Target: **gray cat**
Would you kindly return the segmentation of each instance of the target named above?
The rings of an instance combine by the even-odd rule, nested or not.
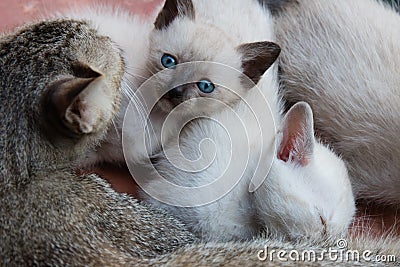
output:
[[[0,119],[1,125],[0,152],[0,199],[1,203],[0,216],[0,265],[81,265],[87,264],[110,265],[127,263],[140,256],[153,256],[170,251],[193,240],[192,235],[178,222],[162,212],[147,208],[126,195],[116,193],[100,178],[95,175],[78,175],[73,172],[74,163],[82,157],[87,149],[100,142],[118,107],[120,95],[120,80],[125,67],[119,53],[108,38],[99,35],[85,23],[76,21],[56,20],[26,26],[9,35],[2,36],[0,40]]]

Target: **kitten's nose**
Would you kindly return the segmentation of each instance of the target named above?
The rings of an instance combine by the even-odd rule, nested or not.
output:
[[[180,85],[179,87],[173,88],[172,90],[168,91],[167,96],[167,98],[176,100],[181,100],[183,97],[183,89]]]
[[[169,91],[165,96],[165,98],[169,100],[171,104],[175,107],[184,102],[184,94],[185,90],[184,86],[179,86]]]

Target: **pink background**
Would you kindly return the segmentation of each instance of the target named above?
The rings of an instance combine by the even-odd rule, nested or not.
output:
[[[0,0],[0,31],[2,32],[7,31],[18,25],[22,24],[24,22],[46,17],[55,12],[73,7],[97,4],[106,4],[116,6],[120,6],[129,10],[137,14],[141,14],[145,15],[150,13],[156,6],[162,2],[162,0],[24,0]]]

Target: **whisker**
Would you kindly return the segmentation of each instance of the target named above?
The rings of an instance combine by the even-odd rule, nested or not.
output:
[[[141,79],[147,80],[148,78],[144,76],[137,74],[129,72],[126,71],[125,74],[131,77],[135,78],[139,77],[137,78],[143,78]]]
[[[126,76],[123,77],[121,88],[122,88],[122,93],[132,102],[135,109],[137,113],[137,117],[136,118],[140,124],[144,126],[144,131],[146,142],[149,146],[147,147],[153,147],[153,140],[158,140],[153,137],[157,137],[156,131],[154,126],[152,122],[146,115],[149,108],[147,107],[145,102],[143,98],[137,90],[138,85],[128,77],[143,79],[143,82],[150,77],[146,77],[136,74],[126,70]],[[148,66],[146,68],[151,75],[155,75],[154,71]],[[127,67],[128,70],[134,70],[130,67]]]
[[[117,135],[118,139],[121,139],[120,133],[117,126],[114,117],[112,120],[112,124]]]

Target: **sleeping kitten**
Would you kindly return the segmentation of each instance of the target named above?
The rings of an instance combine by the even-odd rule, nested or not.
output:
[[[400,205],[400,147],[398,143],[398,134],[400,130],[400,93],[399,89],[400,79],[398,72],[400,68],[400,29],[395,25],[400,25],[400,16],[388,7],[374,0],[337,1],[321,0],[312,0],[308,1],[292,1],[292,4],[287,4],[276,18],[277,37],[284,50],[280,63],[282,70],[282,80],[285,85],[282,91],[284,98],[291,104],[301,101],[309,102],[315,114],[316,130],[319,136],[333,148],[335,152],[341,155],[348,166],[355,196],[360,199],[395,205]]]
[[[67,74],[69,81],[78,80],[72,68],[65,68],[73,58],[90,59],[98,71],[82,73],[95,74],[105,66],[120,63],[118,52],[107,38],[101,37],[85,23],[65,20],[55,22],[50,21],[28,26],[11,34],[2,36],[0,42],[1,66],[0,70],[2,102],[0,115],[3,126],[0,144],[3,152],[0,165],[2,182],[1,228],[2,235],[0,265],[82,265],[135,266],[139,265],[156,266],[170,265],[177,266],[202,266],[219,264],[264,266],[288,266],[286,261],[261,262],[257,256],[261,249],[268,248],[289,251],[293,249],[321,251],[335,244],[320,242],[284,242],[265,239],[245,243],[205,244],[184,245],[192,241],[192,236],[175,220],[158,211],[154,211],[123,194],[117,194],[100,178],[94,175],[77,176],[69,171],[71,161],[81,157],[87,148],[98,142],[98,138],[103,135],[105,130],[102,126],[109,125],[111,121],[101,122],[96,126],[90,142],[88,136],[83,134],[80,145],[58,148],[51,144],[37,127],[37,122],[43,121],[43,116],[36,112],[44,105],[35,101],[43,96],[40,92],[49,83]],[[394,253],[399,256],[395,241],[383,240],[376,242],[361,240],[349,240],[349,249],[372,250],[372,255]],[[119,67],[114,67],[99,76],[111,83],[108,92],[116,92],[119,79],[110,79]],[[325,266],[337,266],[337,262],[327,259],[314,264]],[[184,248],[157,258],[153,256],[180,246]],[[19,184],[9,183],[11,177],[30,178]],[[69,123],[52,115],[59,127]],[[56,139],[70,140],[70,136],[55,134]],[[377,266],[378,263],[361,261],[362,266]],[[308,266],[309,263],[295,262],[300,266]],[[85,93],[78,98],[90,100]],[[90,86],[91,90],[102,89],[97,86]],[[88,101],[98,108],[98,102]],[[352,260],[349,264],[361,264]],[[116,101],[111,97],[107,103]],[[71,126],[73,132],[78,128]],[[55,152],[59,158],[54,160]],[[61,60],[62,64],[53,64]],[[121,77],[122,73],[115,75]]]
[[[181,137],[177,143],[168,143],[163,152],[154,157],[156,171],[133,164],[135,151],[125,147],[125,153],[128,164],[136,180],[146,193],[143,197],[155,205],[168,210],[184,222],[202,239],[223,241],[252,239],[264,228],[272,235],[291,238],[302,236],[340,235],[345,233],[354,213],[354,200],[344,163],[331,151],[314,139],[312,112],[306,103],[300,103],[293,107],[282,120],[281,116],[275,68],[270,68],[272,58],[276,58],[278,46],[268,41],[245,44],[241,42],[264,40],[273,40],[273,26],[267,28],[265,23],[272,24],[272,18],[254,1],[229,1],[229,5],[223,0],[214,2],[212,7],[205,1],[172,1],[167,0],[155,23],[155,29],[150,36],[150,62],[153,72],[165,68],[152,85],[141,90],[146,93],[153,88],[161,94],[168,91],[157,104],[162,111],[166,112],[183,109],[176,114],[183,116],[188,113],[211,116],[212,120],[197,118],[174,134]],[[258,170],[258,157],[264,153],[273,158],[271,170],[265,180],[254,193],[249,193]],[[214,97],[227,102],[246,125],[247,135],[240,131],[240,126],[229,108],[219,110],[202,99],[206,94],[210,102]],[[205,170],[187,171],[195,158],[211,162]],[[213,61],[241,71],[217,73],[223,70],[203,62]],[[244,99],[238,99],[226,93],[225,88],[231,88]],[[246,167],[241,166],[241,155],[248,152],[249,157]],[[260,126],[255,115],[261,111],[266,118]],[[226,134],[225,130],[214,121],[227,127],[233,125],[237,128]],[[264,98],[271,104],[271,116],[265,111],[266,105]],[[128,130],[132,123],[128,111],[125,121]],[[179,186],[172,188],[156,174]],[[250,83],[244,79],[243,74],[249,74],[253,87],[247,87]],[[279,123],[279,135],[275,132],[274,119]],[[264,169],[270,166],[266,159],[260,163]],[[206,139],[212,139],[216,147],[208,143],[202,143]],[[183,163],[179,170],[171,160]],[[193,187],[198,190],[183,190],[182,186]],[[227,167],[232,178],[223,173]],[[206,191],[200,188],[213,183]],[[124,145],[129,145],[129,137],[125,138]],[[247,31],[252,23],[262,27],[253,27]],[[188,158],[178,160],[183,153]],[[224,191],[225,187],[229,188],[233,181],[231,190]],[[243,16],[243,10],[247,11],[249,16]],[[222,5],[229,19],[225,18]],[[201,142],[203,148],[199,151],[198,146]],[[125,136],[130,135],[129,131],[124,131]],[[258,82],[259,90],[253,85]],[[239,140],[231,144],[229,140]],[[203,91],[211,86],[212,90]],[[180,145],[178,149],[172,145]]]

